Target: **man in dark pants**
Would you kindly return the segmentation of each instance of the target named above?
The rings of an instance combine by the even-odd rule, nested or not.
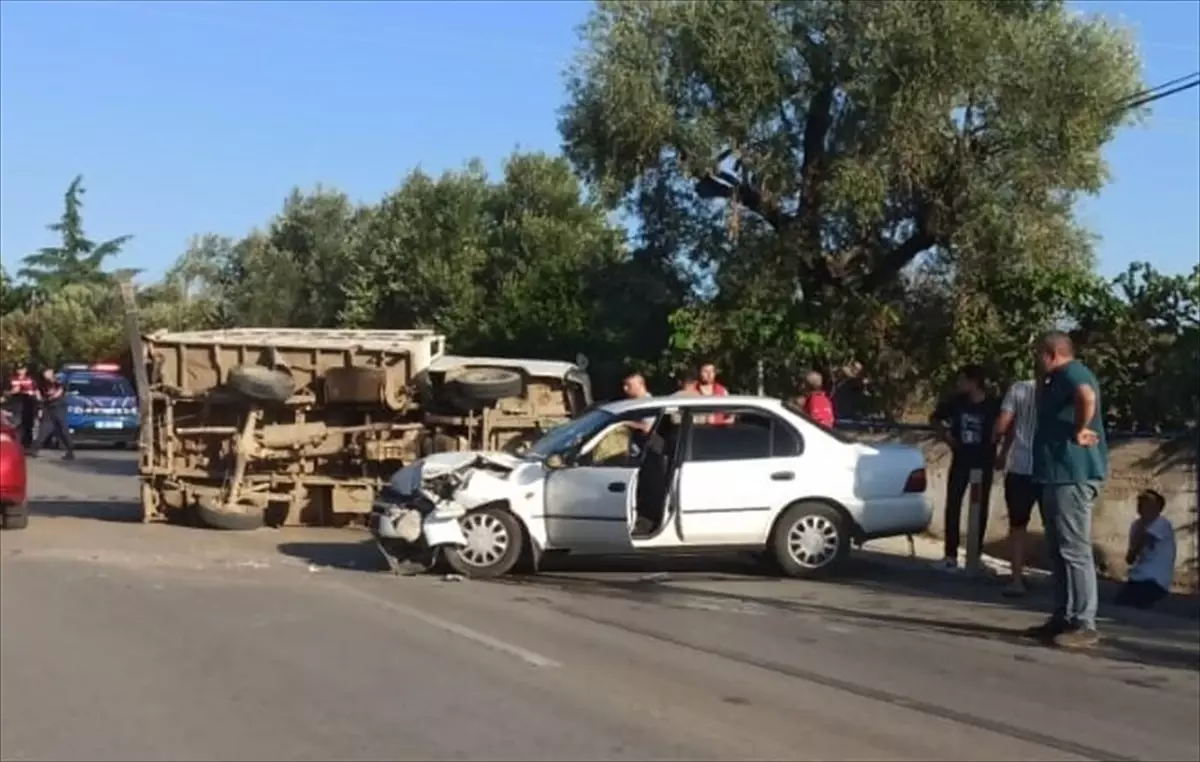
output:
[[[65,450],[64,460],[74,460],[75,456],[70,433],[67,422],[67,401],[65,389],[56,377],[53,369],[47,368],[43,371],[41,392],[42,404],[42,414],[37,441],[27,454],[31,457],[37,457],[39,450],[45,446],[53,434]]]
[[[937,566],[949,571],[958,569],[958,552],[960,543],[962,503],[969,489],[971,472],[978,469],[981,473],[981,500],[978,535],[981,548],[986,527],[995,456],[994,427],[1000,410],[997,402],[986,393],[983,369],[977,365],[963,366],[957,374],[957,395],[939,404],[931,417],[931,422],[940,428],[943,436],[950,445],[952,456],[948,477],[945,509],[944,558]]]
[[[1041,486],[1041,508],[1054,587],[1054,609],[1048,621],[1027,631],[1030,636],[1053,639],[1056,645],[1073,648],[1089,647],[1097,643],[1096,618],[1098,602],[1098,587],[1091,533],[1094,507],[1108,474],[1108,454],[1102,411],[1100,386],[1094,374],[1075,358],[1072,340],[1063,332],[1051,332],[1042,337],[1034,352],[1045,378],[1037,397],[1037,423],[1033,451],[1033,480]]]

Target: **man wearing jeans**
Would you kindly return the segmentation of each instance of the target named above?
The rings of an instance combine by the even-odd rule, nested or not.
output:
[[[1108,473],[1108,453],[1102,414],[1100,385],[1092,372],[1075,358],[1072,340],[1063,332],[1045,333],[1035,350],[1043,379],[1037,394],[1037,422],[1033,450],[1033,480],[1041,486],[1041,508],[1053,578],[1054,610],[1048,621],[1028,631],[1031,636],[1052,638],[1057,646],[1076,648],[1087,647],[1097,643],[1096,618],[1098,599],[1097,578],[1091,538],[1093,509]]]

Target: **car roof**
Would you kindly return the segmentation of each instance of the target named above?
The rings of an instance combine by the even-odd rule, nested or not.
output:
[[[67,371],[61,374],[62,381],[79,380],[108,380],[129,382],[126,378],[118,373],[103,371],[79,370],[81,371]]]
[[[599,408],[613,414],[620,415],[626,412],[646,408],[678,407],[683,408],[713,406],[711,405],[752,407],[780,412],[784,410],[782,401],[771,397],[751,395],[706,396],[676,393],[672,395],[619,400],[603,404]]]

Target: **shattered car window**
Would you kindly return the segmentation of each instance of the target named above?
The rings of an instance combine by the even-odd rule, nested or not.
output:
[[[552,429],[529,448],[525,455],[543,460],[551,454],[564,454],[582,444],[593,435],[611,423],[616,417],[607,411],[597,409],[571,421],[562,424]]]

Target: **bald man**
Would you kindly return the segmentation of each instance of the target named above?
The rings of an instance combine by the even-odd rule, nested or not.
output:
[[[806,415],[819,425],[826,428],[833,428],[836,417],[832,400],[823,388],[823,379],[820,373],[815,371],[811,371],[804,377],[803,400],[802,409]]]
[[[1053,576],[1054,608],[1047,622],[1028,631],[1032,636],[1053,638],[1056,645],[1071,648],[1089,647],[1097,643],[1096,618],[1098,599],[1097,579],[1091,536],[1093,511],[1108,473],[1108,453],[1102,411],[1100,385],[1095,375],[1075,357],[1073,342],[1067,334],[1056,331],[1043,335],[1034,348],[1042,379],[1036,394],[1037,422],[1033,442],[1033,480],[1042,492],[1040,504]]]

